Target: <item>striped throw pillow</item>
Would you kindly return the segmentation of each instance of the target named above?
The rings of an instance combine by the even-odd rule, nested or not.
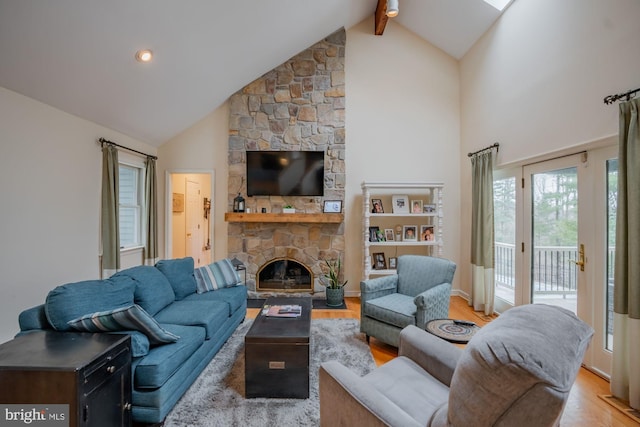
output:
[[[166,330],[159,325],[157,321],[138,305],[135,304],[130,306],[86,315],[68,322],[70,326],[79,331],[94,332],[133,330],[141,332],[146,335],[152,345],[162,344],[176,342],[180,337]]]
[[[203,293],[217,290],[224,287],[231,287],[237,285],[240,281],[240,277],[238,271],[234,268],[229,259],[226,258],[221,260],[194,270],[194,276],[196,280],[196,288],[198,293]]]

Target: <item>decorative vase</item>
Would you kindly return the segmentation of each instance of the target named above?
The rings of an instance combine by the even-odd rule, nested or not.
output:
[[[283,208],[283,213],[288,213],[288,214],[292,213],[296,213],[296,212],[295,208]]]
[[[344,287],[336,288],[330,288],[326,287],[326,302],[327,306],[335,307],[343,305],[344,300]]]

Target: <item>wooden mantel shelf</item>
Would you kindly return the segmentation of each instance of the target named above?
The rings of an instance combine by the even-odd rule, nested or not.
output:
[[[225,213],[225,221],[230,222],[261,223],[341,223],[344,219],[344,215],[341,213],[295,213],[291,214],[279,213]]]

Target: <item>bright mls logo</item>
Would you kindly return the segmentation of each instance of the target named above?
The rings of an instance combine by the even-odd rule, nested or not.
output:
[[[69,404],[44,405],[22,404],[2,404],[0,407],[0,426],[10,426],[33,425],[41,427],[69,427]]]

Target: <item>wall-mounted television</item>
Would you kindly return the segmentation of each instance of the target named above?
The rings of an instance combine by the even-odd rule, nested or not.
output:
[[[324,151],[246,151],[247,181],[247,196],[269,196],[273,195],[286,196],[322,196],[324,192]]]

